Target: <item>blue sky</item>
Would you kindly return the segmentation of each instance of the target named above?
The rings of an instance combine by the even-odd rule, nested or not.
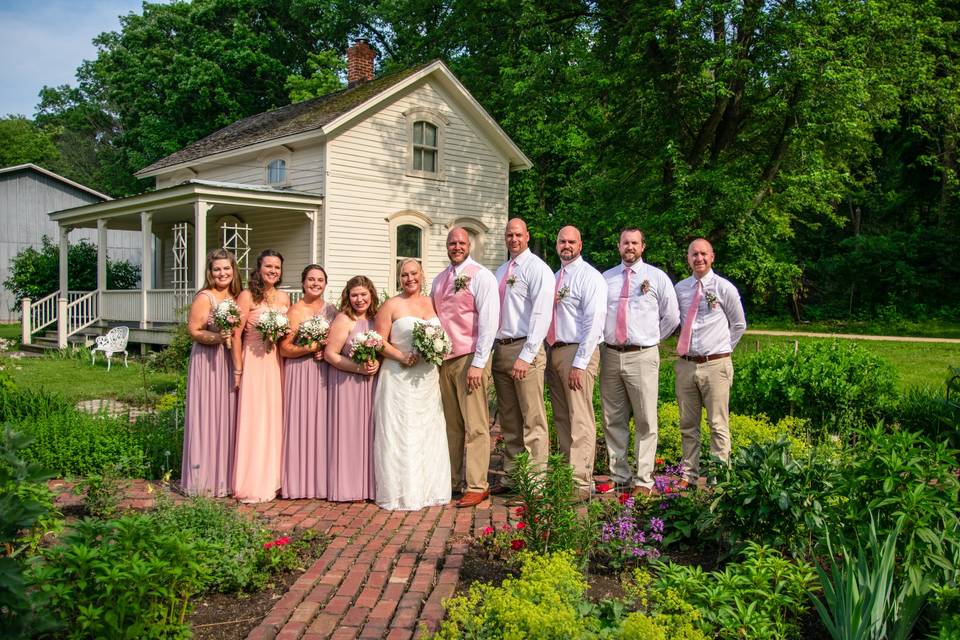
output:
[[[75,84],[75,71],[84,59],[94,59],[97,54],[91,40],[101,32],[119,30],[118,16],[132,12],[141,14],[142,0],[0,0],[0,105],[0,115],[17,114],[32,117],[37,104],[39,91],[45,85]]]

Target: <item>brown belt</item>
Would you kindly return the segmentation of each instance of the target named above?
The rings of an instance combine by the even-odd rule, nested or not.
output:
[[[520,336],[522,337],[499,339],[495,340],[496,344],[499,346],[505,345],[509,345],[521,341],[525,341],[527,338],[527,336]]]
[[[706,362],[729,357],[731,354],[727,352],[725,353],[721,353],[704,356],[694,356],[686,355],[680,356],[682,359],[701,364]]]
[[[605,343],[606,348],[619,352],[623,353],[628,352],[640,351],[656,347],[657,345],[642,346],[640,345],[614,345]]]
[[[563,342],[557,341],[550,345],[553,348],[560,348],[570,346],[579,346],[579,343],[567,342]]]

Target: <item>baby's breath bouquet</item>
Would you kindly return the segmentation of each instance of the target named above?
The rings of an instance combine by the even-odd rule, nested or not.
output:
[[[371,330],[356,335],[351,342],[350,349],[350,355],[351,359],[359,364],[361,364],[375,360],[384,347],[384,339],[375,331]]]
[[[330,322],[324,317],[319,315],[310,318],[301,323],[299,327],[295,338],[293,342],[299,346],[311,348],[318,345],[325,346],[329,332]]]
[[[413,332],[413,345],[416,350],[426,361],[436,365],[442,364],[444,357],[452,351],[452,343],[449,337],[439,325],[433,323],[417,321],[414,325]]]
[[[230,299],[221,302],[215,307],[213,317],[214,323],[221,331],[232,332],[240,323],[240,315],[239,310],[234,300]],[[228,349],[232,347],[232,341],[230,335],[228,335],[225,342]]]
[[[270,309],[264,312],[260,315],[255,326],[262,338],[267,352],[271,351],[274,344],[278,342],[289,330],[289,323],[287,317],[279,311]]]

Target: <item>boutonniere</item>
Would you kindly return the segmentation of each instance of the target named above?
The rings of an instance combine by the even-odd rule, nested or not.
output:
[[[650,289],[650,283],[648,279],[645,279],[642,283],[640,287],[641,296],[642,295],[644,295],[648,293]]]
[[[558,303],[568,296],[570,292],[569,286],[564,286],[556,292],[555,298],[555,302]]]
[[[515,275],[511,275],[506,281],[506,284],[512,288],[516,283],[517,280]]]
[[[714,293],[707,291],[709,292],[705,292],[705,299],[711,310],[716,310],[719,305],[719,301],[717,297]]]
[[[456,277],[454,281],[454,291],[455,293],[467,288],[470,282],[470,276],[464,274]]]

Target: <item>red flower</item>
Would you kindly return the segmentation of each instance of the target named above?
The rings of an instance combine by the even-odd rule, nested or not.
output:
[[[514,551],[518,551],[524,548],[525,544],[523,539],[514,539],[511,543],[511,547]]]
[[[272,548],[275,544],[275,542],[271,541],[269,542],[265,542],[262,547],[266,550]]]
[[[522,517],[525,515],[526,511],[525,506],[520,506],[515,509],[515,514],[517,518]]]
[[[664,459],[661,457],[657,457],[655,460],[655,464],[658,465],[663,465],[664,463]]]
[[[526,528],[526,523],[522,521],[521,521],[516,524],[516,529],[519,530]]]
[[[620,493],[618,497],[618,500],[621,505],[624,505],[630,497],[629,493],[623,492],[625,493]]]
[[[672,491],[672,487],[670,486],[666,486],[664,489],[664,493],[667,494],[671,493]]]
[[[487,526],[482,530],[482,534],[485,536],[493,535],[495,533],[495,529],[491,526]]]
[[[606,493],[610,492],[612,488],[610,484],[606,483],[601,483],[596,486],[596,491],[599,493]]]

